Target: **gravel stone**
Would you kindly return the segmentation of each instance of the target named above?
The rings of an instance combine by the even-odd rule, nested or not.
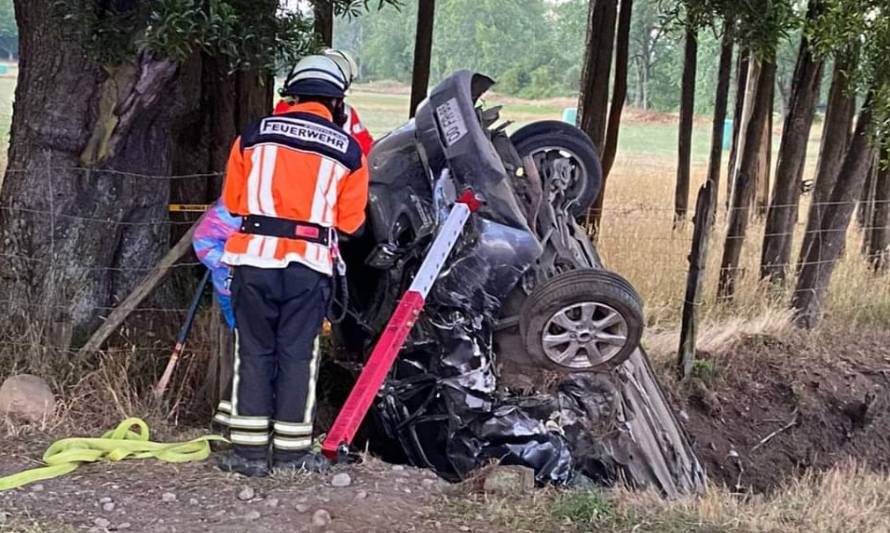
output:
[[[102,504],[112,502],[112,498],[110,497],[103,497],[99,499],[99,503]]]
[[[39,483],[32,486],[31,489],[32,492],[40,492],[44,491],[44,485]]]
[[[244,518],[249,521],[253,521],[257,520],[262,516],[259,512],[254,510],[249,512],[244,515]]]
[[[315,526],[320,527],[324,527],[331,523],[332,518],[330,514],[327,510],[323,509],[319,509],[313,513],[312,522]]]
[[[362,500],[367,498],[369,494],[368,493],[368,492],[364,490],[360,490],[356,495],[355,499],[360,500]]]
[[[168,503],[177,501],[177,497],[174,493],[166,492],[162,494],[162,501]]]
[[[254,498],[256,494],[254,489],[250,486],[246,486],[240,491],[238,495],[238,499],[242,501],[246,501],[250,500]]]
[[[340,488],[349,487],[352,482],[351,478],[349,474],[344,472],[342,472],[334,475],[331,480],[331,484],[333,487]]]
[[[295,510],[300,513],[304,513],[308,511],[310,507],[306,504],[300,503],[295,505]]]
[[[269,498],[264,504],[268,507],[275,508],[279,506],[280,502],[281,501],[277,498]]]
[[[102,505],[102,509],[106,512],[110,512],[114,510],[116,505],[112,502],[107,502]]]
[[[100,517],[95,519],[94,522],[95,525],[100,528],[108,528],[111,524],[109,520]]]
[[[199,504],[199,502],[197,498],[190,498],[188,503],[193,506],[195,506]]]

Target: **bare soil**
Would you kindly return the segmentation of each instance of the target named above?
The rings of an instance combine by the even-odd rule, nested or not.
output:
[[[7,513],[0,523],[0,531],[28,531],[26,524],[38,524],[33,531],[65,531],[69,530],[163,532],[320,532],[381,532],[452,531],[463,526],[471,530],[500,531],[469,516],[457,523],[443,524],[441,517],[456,487],[437,479],[430,471],[391,466],[372,459],[360,465],[340,467],[327,474],[292,474],[250,479],[222,473],[210,463],[171,464],[153,461],[135,461],[86,465],[70,475],[0,494],[0,514]],[[0,476],[35,464],[33,459],[46,443],[17,441],[4,441],[5,454],[0,459]],[[348,472],[352,483],[347,487],[333,487],[330,481],[337,472]],[[330,523],[314,523],[313,518],[321,509],[330,515]],[[254,496],[245,500],[242,491],[253,488]]]
[[[729,353],[717,355],[699,354],[704,361],[697,366],[698,378],[674,390],[690,435],[711,479],[735,490],[761,492],[776,488],[782,481],[807,469],[823,470],[850,458],[883,471],[890,463],[890,332],[885,326],[851,329],[835,326],[808,335],[798,332],[785,339],[758,336],[748,338]]]
[[[148,460],[83,466],[72,475],[0,494],[0,531],[67,531],[226,532],[304,531],[308,532],[535,531],[535,525],[509,527],[486,516],[485,507],[477,505],[480,497],[467,489],[439,481],[431,472],[388,465],[371,458],[361,465],[344,466],[327,475],[276,476],[266,479],[247,479],[218,472],[211,463],[172,465]],[[665,361],[663,376],[711,479],[736,491],[769,492],[790,477],[811,469],[822,470],[851,458],[883,472],[890,461],[890,331],[880,327],[850,329],[831,327],[811,334],[793,333],[788,338],[750,337],[725,354],[701,354],[694,379],[684,384],[675,383]],[[43,450],[56,436],[27,431],[25,435],[0,437],[0,476],[36,465]],[[347,472],[353,480],[349,487],[333,487],[330,480],[335,472]],[[332,516],[329,524],[313,525],[313,515],[322,508]],[[248,486],[256,495],[245,502],[238,496]],[[524,498],[502,500],[499,506],[522,505]]]

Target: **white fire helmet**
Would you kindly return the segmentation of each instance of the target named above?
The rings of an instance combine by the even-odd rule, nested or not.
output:
[[[337,98],[343,98],[349,85],[349,77],[342,67],[332,58],[325,55],[311,55],[303,58],[295,64],[285,81],[281,96],[325,96]]]
[[[351,54],[343,50],[335,49],[326,49],[323,53],[325,57],[328,57],[335,61],[341,68],[347,80],[347,87],[352,84],[353,81],[358,78],[359,71],[357,63]]]

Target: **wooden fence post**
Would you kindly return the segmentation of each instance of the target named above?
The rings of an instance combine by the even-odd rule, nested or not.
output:
[[[703,275],[706,265],[709,237],[713,222],[716,199],[714,183],[709,181],[700,188],[697,197],[694,219],[694,227],[691,252],[688,258],[689,266],[684,303],[682,313],[682,319],[678,357],[678,371],[680,379],[684,379],[690,375],[693,367],[695,356],[697,307],[700,301],[700,293]]]

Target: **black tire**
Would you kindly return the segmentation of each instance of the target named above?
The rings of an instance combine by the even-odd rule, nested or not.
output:
[[[644,324],[641,299],[628,281],[615,273],[603,270],[583,269],[559,274],[536,287],[523,304],[520,322],[520,333],[524,348],[533,361],[554,370],[566,372],[601,371],[610,369],[624,362],[638,347]],[[589,362],[593,355],[587,347],[592,343],[579,337],[585,357],[576,349],[575,358],[564,364],[558,362],[549,355],[544,345],[544,334],[555,334],[559,336],[570,333],[568,329],[560,333],[561,326],[557,322],[557,315],[582,306],[595,309],[597,313],[617,313],[624,322],[609,327],[614,329],[607,331],[596,331],[595,338],[600,333],[615,335],[621,334],[626,340],[620,347],[605,343],[610,353],[602,353],[602,358],[595,363]],[[589,331],[585,330],[581,335],[589,335]],[[592,315],[592,319],[604,315]]]
[[[570,191],[576,202],[570,207],[571,214],[577,217],[584,215],[595,200],[602,186],[602,172],[597,149],[591,140],[583,131],[576,127],[561,121],[542,121],[529,124],[519,129],[511,135],[510,139],[521,157],[533,154],[545,148],[552,147],[561,149],[571,153],[579,166],[584,179],[582,183],[577,183]]]

